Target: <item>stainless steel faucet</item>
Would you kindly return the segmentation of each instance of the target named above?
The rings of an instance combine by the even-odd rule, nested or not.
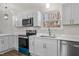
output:
[[[55,38],[56,37],[55,33],[53,33],[53,37],[51,34],[51,31],[49,27],[48,29],[49,33],[49,37],[50,35],[51,37]]]
[[[50,28],[48,28],[49,36],[51,36],[51,33]]]

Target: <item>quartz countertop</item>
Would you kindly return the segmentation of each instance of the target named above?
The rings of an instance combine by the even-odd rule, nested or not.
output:
[[[14,34],[0,34],[0,36],[4,36],[11,35],[16,35]]]
[[[55,38],[55,39],[60,40],[64,40],[71,41],[75,41],[79,42],[79,36],[75,36],[71,35],[68,36],[68,35],[65,36],[63,35],[60,36]]]
[[[62,35],[54,37],[53,36],[53,35],[50,36],[46,34],[44,35],[33,35],[36,37],[49,37],[56,40],[64,40],[71,41],[75,41],[79,42],[79,35]]]

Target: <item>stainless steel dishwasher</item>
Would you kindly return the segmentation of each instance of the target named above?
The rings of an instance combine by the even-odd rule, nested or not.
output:
[[[69,41],[61,41],[60,44],[60,55],[63,56],[79,56],[79,42]]]

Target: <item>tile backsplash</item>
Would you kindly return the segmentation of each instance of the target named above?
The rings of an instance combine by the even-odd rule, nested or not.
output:
[[[79,35],[79,25],[74,25],[72,26],[64,26],[63,30],[63,34],[72,35]]]
[[[63,26],[63,29],[54,29],[54,30],[52,29],[50,30],[51,32],[52,35],[53,33],[57,35],[79,35],[79,26],[77,25],[78,26],[74,25],[72,26]],[[38,34],[39,33],[49,34],[48,29],[46,28],[42,28],[38,30]]]

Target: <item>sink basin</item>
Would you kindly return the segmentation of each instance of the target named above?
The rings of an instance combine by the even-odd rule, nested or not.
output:
[[[51,37],[49,36],[41,35],[40,37]]]
[[[49,36],[52,38],[56,38],[56,36]]]
[[[37,37],[47,37],[56,38],[56,35],[55,34],[51,35],[47,34],[38,34]]]
[[[47,37],[56,38],[56,36],[48,36],[42,35],[39,37]]]

